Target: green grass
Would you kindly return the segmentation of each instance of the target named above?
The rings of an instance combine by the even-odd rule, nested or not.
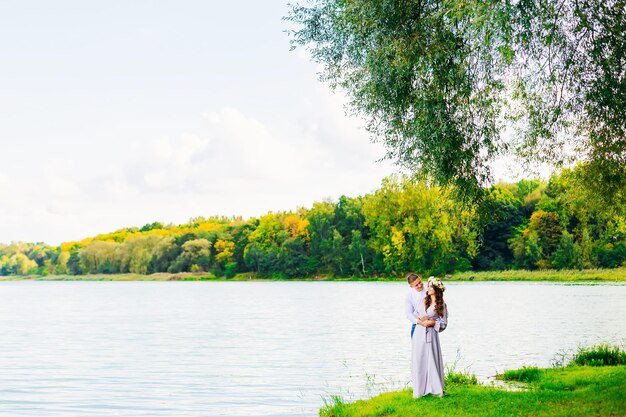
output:
[[[571,360],[571,365],[606,366],[626,365],[626,352],[622,350],[619,346],[613,346],[605,343],[603,344],[596,345],[589,347],[580,347]]]
[[[376,281],[405,282],[404,276],[391,276],[387,277],[381,276],[360,278],[354,277],[336,277],[323,275],[304,278],[288,278],[284,276],[277,276],[269,278],[260,278],[254,273],[238,273],[234,278],[217,277],[210,273],[158,273],[149,275],[133,274],[104,274],[82,275],[52,275],[40,276],[36,275],[22,276],[0,276],[0,280],[44,280],[129,281],[133,280],[140,281],[203,280],[236,281],[260,280],[267,281]],[[456,273],[446,279],[453,281],[545,281],[568,282],[626,281],[626,268],[617,268],[615,269],[564,270],[546,270],[532,271],[522,270],[469,272]]]
[[[478,385],[478,381],[477,376],[468,372],[448,372],[445,376],[445,386],[456,385]]]
[[[495,271],[489,271],[475,272],[471,271],[453,274],[449,279],[455,281],[567,281],[626,281],[626,268],[618,268],[614,269],[600,269],[578,270],[539,270],[535,271],[521,270]]]
[[[49,281],[192,281],[221,280],[211,273],[159,273],[147,275],[128,273],[130,274],[101,274],[79,275],[52,275],[8,276],[0,277],[0,280],[10,281],[13,280],[26,280]]]
[[[517,370],[512,370],[506,371],[500,376],[502,380],[507,381],[515,381],[527,383],[535,382],[541,379],[542,370],[536,367],[526,366]]]
[[[345,403],[339,398],[327,403],[320,411],[321,417],[381,417],[427,416],[431,417],[444,416],[573,416],[623,416],[626,409],[626,366],[604,367],[573,366],[556,369],[543,369],[538,372],[523,371],[520,375],[533,375],[534,381],[528,391],[509,391],[487,386],[467,384],[451,384],[446,386],[446,394],[443,398],[428,396],[413,400],[411,390],[385,393],[368,400]]]

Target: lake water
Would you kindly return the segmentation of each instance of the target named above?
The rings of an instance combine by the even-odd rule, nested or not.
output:
[[[401,389],[410,383],[410,349],[409,324],[403,316],[403,303],[408,286],[403,283],[318,282],[44,282],[0,282],[0,416],[64,416],[314,416],[330,394],[338,394],[349,400],[372,396],[381,391]],[[626,339],[626,286],[617,284],[573,285],[546,283],[467,283],[447,283],[446,300],[450,313],[448,329],[440,335],[445,362],[469,369],[483,380],[503,370],[528,365],[548,366],[558,351],[601,341],[623,344]]]

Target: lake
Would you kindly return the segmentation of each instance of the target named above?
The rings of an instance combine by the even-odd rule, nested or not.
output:
[[[410,383],[410,348],[409,325],[403,314],[403,303],[408,287],[405,283],[364,282],[64,282],[0,281],[0,416],[188,416],[315,416],[327,396],[337,394],[348,400],[369,397],[382,391],[402,389]],[[449,311],[449,326],[441,335],[444,361],[460,370],[467,368],[484,380],[501,371],[527,365],[549,366],[557,352],[596,342],[624,343],[626,339],[626,285],[610,283],[591,285],[548,283],[488,282],[448,283],[445,295]]]

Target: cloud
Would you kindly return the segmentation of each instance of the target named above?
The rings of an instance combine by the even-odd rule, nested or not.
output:
[[[125,164],[123,177],[127,183],[126,188],[148,193],[218,193],[231,190],[234,185],[244,193],[252,193],[259,188],[278,188],[298,185],[309,186],[343,168],[333,155],[332,142],[320,138],[326,131],[309,126],[296,125],[291,128],[279,130],[274,129],[234,108],[223,108],[215,111],[206,112],[203,116],[206,125],[201,133],[184,134],[177,138],[163,137],[152,141]],[[125,188],[119,177],[116,181],[109,181],[108,193]]]
[[[14,219],[0,226],[0,241],[11,239],[34,241],[42,240],[55,244],[131,226],[139,226],[157,220],[165,222],[182,223],[195,216],[224,215],[260,216],[270,211],[294,210],[329,197],[336,198],[343,194],[352,196],[361,195],[377,188],[382,178],[394,170],[388,165],[372,163],[379,157],[379,149],[370,144],[365,133],[355,127],[357,123],[334,114],[341,106],[341,100],[334,96],[327,96],[318,107],[313,106],[306,117],[288,119],[275,123],[255,117],[233,107],[224,107],[206,112],[200,117],[201,125],[190,132],[182,132],[177,136],[164,136],[121,143],[64,164],[56,163],[38,167],[29,177],[23,176],[13,185],[6,174],[0,174],[0,195],[15,194],[13,190],[20,190],[13,203],[3,204],[4,219]],[[25,224],[25,219],[36,219]]]
[[[77,195],[80,191],[79,186],[74,182],[62,177],[58,176],[53,176],[48,182],[48,189],[53,196],[58,197],[64,198],[71,197]]]
[[[205,118],[208,123],[208,134],[211,139],[210,145],[204,155],[219,167],[221,171],[229,177],[241,179],[252,179],[260,181],[274,181],[278,183],[288,182],[302,178],[321,161],[325,160],[329,157],[328,150],[322,148],[319,142],[307,132],[297,132],[288,136],[268,126],[252,117],[248,117],[238,110],[233,108],[225,108],[219,111],[206,113]]]
[[[3,173],[0,173],[0,197],[4,197],[4,196],[8,195],[9,183],[9,176]]]

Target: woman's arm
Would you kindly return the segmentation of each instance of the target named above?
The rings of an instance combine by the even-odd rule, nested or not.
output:
[[[419,320],[418,323],[420,325],[424,327],[434,327],[436,323],[436,320],[434,319],[429,319],[426,317],[424,318]]]

